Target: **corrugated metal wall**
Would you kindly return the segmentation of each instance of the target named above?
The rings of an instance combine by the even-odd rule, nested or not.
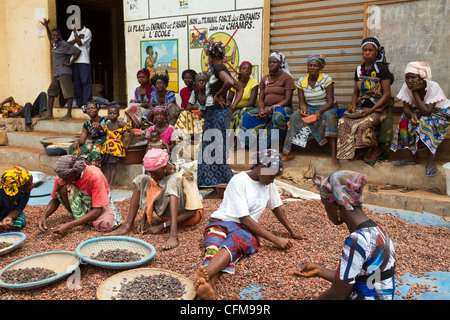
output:
[[[364,28],[364,5],[372,1],[328,0],[305,1],[301,0],[271,0],[270,50],[280,52],[286,55],[292,74],[296,82],[301,75],[306,75],[306,59],[313,54],[325,54],[327,58],[327,64],[323,72],[329,74],[335,81],[335,95],[340,106],[344,106],[350,103],[354,84],[353,78],[355,69],[362,61],[360,44],[363,38]],[[297,108],[298,95],[294,94],[294,107]]]

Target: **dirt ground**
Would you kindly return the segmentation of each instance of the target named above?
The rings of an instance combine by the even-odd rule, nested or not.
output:
[[[303,228],[311,238],[307,240],[295,240],[293,248],[286,251],[281,251],[275,248],[272,243],[262,239],[262,248],[256,253],[238,261],[235,275],[225,274],[219,278],[216,288],[218,300],[308,300],[313,299],[330,286],[328,282],[319,278],[305,279],[299,278],[292,275],[293,270],[300,267],[303,262],[310,261],[319,263],[330,269],[335,269],[339,260],[343,244],[348,232],[345,226],[334,226],[327,219],[322,205],[318,200],[288,202],[285,206],[287,215],[295,228]],[[368,216],[381,225],[395,242],[397,265],[397,278],[408,273],[419,275],[431,271],[450,271],[450,263],[447,256],[450,234],[448,229],[410,223],[393,215],[376,213],[366,210]],[[204,257],[203,232],[211,214],[219,207],[221,199],[208,199],[204,201],[205,215],[199,225],[179,227],[180,246],[167,252],[161,249],[168,236],[168,232],[158,235],[131,235],[153,245],[157,252],[155,258],[142,267],[164,268],[179,273],[194,281],[197,270]],[[103,235],[93,231],[89,226],[82,226],[74,229],[64,236],[41,232],[36,226],[45,206],[27,207],[26,211],[28,224],[22,231],[28,236],[20,249],[0,258],[0,269],[19,259],[43,252],[68,250],[76,252],[77,245],[86,240]],[[6,289],[0,289],[0,300],[96,300],[96,289],[104,281],[122,270],[111,270],[83,264],[80,267],[81,276],[80,289],[71,290],[66,278],[46,287],[29,291],[10,291]],[[259,221],[264,228],[279,236],[288,237],[288,233],[271,212],[266,210]],[[68,213],[60,208],[49,220],[50,226],[68,222],[71,218]],[[414,300],[414,291],[433,291],[433,287],[413,287],[403,299]],[[116,203],[125,221],[127,215],[129,200]]]

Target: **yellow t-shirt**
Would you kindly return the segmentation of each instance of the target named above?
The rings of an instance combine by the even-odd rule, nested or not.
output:
[[[259,85],[259,84],[254,78],[250,77],[245,88],[244,87],[244,92],[241,101],[237,104],[240,105],[250,102],[249,101],[251,96],[251,92],[254,87]],[[257,97],[254,107],[258,107],[258,99]],[[231,88],[231,91],[236,92],[234,88]]]

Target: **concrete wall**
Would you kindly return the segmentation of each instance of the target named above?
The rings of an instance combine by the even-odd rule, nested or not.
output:
[[[216,1],[190,0],[184,1],[172,0],[160,1],[140,0],[124,1],[125,38],[126,46],[127,89],[128,100],[132,99],[135,89],[138,85],[136,78],[137,71],[145,67],[145,61],[148,56],[145,49],[149,46],[153,46],[154,52],[158,52],[158,58],[156,62],[156,74],[164,74],[167,70],[170,80],[168,89],[178,93],[185,85],[181,78],[182,72],[186,69],[193,69],[198,72],[209,70],[206,57],[204,53],[205,43],[196,42],[193,38],[199,37],[199,32],[205,32],[207,40],[222,41],[230,51],[226,55],[229,69],[233,75],[242,61],[250,61],[254,66],[253,77],[259,81],[264,71],[269,47],[268,35],[270,19],[270,0],[232,0]]]
[[[38,19],[36,19],[36,9],[39,8],[45,12],[45,16],[51,19],[51,26],[54,25],[56,16],[55,11],[54,1],[42,0],[4,0],[0,2],[0,42],[2,45],[2,50],[0,50],[0,72],[1,76],[0,85],[0,99],[3,100],[9,96],[13,96],[17,103],[23,104],[29,101],[33,102],[34,100],[41,91],[46,91],[51,81],[52,66],[50,45],[47,37],[45,33],[39,33]]]

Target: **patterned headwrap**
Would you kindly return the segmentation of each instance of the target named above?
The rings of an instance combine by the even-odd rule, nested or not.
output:
[[[324,68],[326,64],[326,59],[325,55],[312,55],[308,58],[307,63],[308,63],[313,60],[316,60],[320,62],[322,66],[322,68]]]
[[[363,190],[367,180],[367,176],[353,171],[343,170],[334,173],[327,178],[321,175],[316,176],[314,179],[314,184],[318,186],[321,196],[329,202],[335,202],[343,206],[348,210],[354,210],[354,206],[360,206],[363,202]]]
[[[153,110],[153,115],[155,115],[157,111],[163,111],[165,115],[165,116],[167,120],[169,116],[169,112],[167,107],[163,105],[158,105],[160,106],[155,106]]]
[[[150,150],[149,150],[144,157],[143,162],[144,169],[147,171],[154,171],[164,167],[167,165],[169,159],[169,155],[168,154],[165,150],[158,148],[154,148]]]
[[[222,42],[220,40],[219,42],[215,42],[207,46],[205,52],[207,56],[211,56],[215,57],[219,59],[223,59],[225,55],[225,48]]]
[[[252,170],[258,166],[259,165],[260,165],[265,168],[269,168],[272,169],[275,174],[282,171],[283,169],[283,163],[281,160],[281,155],[277,150],[273,149],[266,149],[255,154],[252,158],[254,160],[254,164],[251,168],[250,170]]]
[[[430,80],[432,79],[432,74],[430,66],[427,62],[418,61],[414,61],[407,64],[404,74],[411,73],[416,74],[420,76],[420,78]]]
[[[54,167],[54,171],[58,176],[60,178],[64,180],[70,179],[72,177],[76,174],[84,172],[86,168],[86,160],[80,155],[67,155],[59,158]]]
[[[378,51],[376,59],[377,64],[378,63],[383,63],[389,65],[386,60],[385,53],[385,48],[382,46],[381,45],[379,40],[375,37],[367,37],[369,38],[365,38],[362,42],[361,49],[366,45],[368,44],[372,44],[376,49]]]
[[[281,53],[278,52],[274,52],[270,54],[269,58],[271,58],[272,57],[277,59],[281,63],[280,68],[282,71],[288,74],[292,77],[293,77],[291,74],[289,70],[289,66],[284,55]]]
[[[0,189],[3,189],[7,195],[12,197],[16,196],[19,192],[19,188],[27,183],[31,177],[30,173],[24,169],[20,167],[14,167],[14,168],[3,173],[0,182]]]

